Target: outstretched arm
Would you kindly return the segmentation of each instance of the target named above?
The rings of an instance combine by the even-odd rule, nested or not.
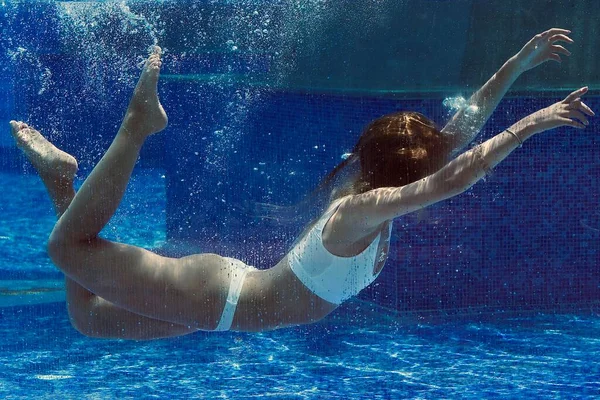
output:
[[[589,124],[586,116],[594,116],[593,112],[580,98],[588,91],[586,87],[572,93],[562,101],[534,113],[519,121],[503,132],[457,157],[437,172],[420,180],[401,187],[391,187],[375,189],[360,195],[351,196],[340,205],[335,228],[347,233],[345,240],[351,241],[360,239],[373,232],[384,222],[401,216],[463,193],[487,174],[489,170],[502,161],[522,143],[535,134],[562,126],[570,126],[582,129]]]
[[[508,60],[469,100],[467,105],[458,111],[442,130],[442,132],[448,134],[451,139],[453,149],[452,154],[456,155],[474,139],[511,86],[522,73],[539,65],[549,60],[561,62],[560,54],[568,56],[572,54],[563,47],[554,43],[561,41],[568,43],[574,43],[568,36],[569,30],[554,28],[535,36],[515,55]]]

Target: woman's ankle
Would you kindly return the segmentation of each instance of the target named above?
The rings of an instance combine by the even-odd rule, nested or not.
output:
[[[138,127],[142,124],[137,123],[135,117],[130,116],[126,116],[117,135],[117,136],[122,138],[141,147],[145,141],[149,133],[145,132]]]

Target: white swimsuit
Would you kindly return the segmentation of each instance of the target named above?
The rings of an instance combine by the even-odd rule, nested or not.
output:
[[[327,222],[340,205],[341,201],[337,205],[324,214],[304,238],[292,249],[288,258],[291,269],[302,283],[316,295],[329,302],[338,305],[349,298],[356,295],[374,281],[381,271],[380,267],[374,274],[374,265],[385,262],[387,247],[391,233],[391,224],[387,225],[388,233],[384,243],[380,243],[382,234],[378,235],[364,251],[353,257],[340,257],[332,254],[323,246],[322,237],[322,232]],[[225,306],[219,324],[214,331],[228,331],[231,327],[239,298],[247,273],[257,269],[237,259],[225,257],[233,266],[232,277]]]
[[[349,298],[356,295],[374,281],[381,271],[380,267],[374,274],[375,263],[384,263],[391,233],[391,222],[386,226],[388,230],[385,242],[380,244],[385,227],[382,231],[364,251],[354,257],[342,257],[332,254],[323,246],[322,237],[322,232],[327,222],[337,209],[342,201],[339,201],[336,207],[332,207],[330,211],[326,212],[309,232],[292,250],[289,256],[289,264],[292,270],[301,282],[316,295],[329,302],[338,305]]]
[[[231,273],[232,277],[225,306],[219,323],[215,329],[215,331],[228,331],[231,327],[241,292],[247,273],[253,270],[257,270],[257,268],[248,265],[238,259],[227,257],[223,257],[232,264],[233,268]]]

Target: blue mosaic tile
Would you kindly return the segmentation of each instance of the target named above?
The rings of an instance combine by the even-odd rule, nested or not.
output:
[[[389,261],[378,281],[360,295],[364,298],[400,310],[428,310],[496,308],[553,309],[558,304],[597,302],[600,292],[598,241],[600,222],[598,186],[599,161],[593,150],[598,144],[597,129],[593,126],[586,131],[562,129],[537,136],[499,165],[492,176],[462,195],[429,208],[425,216],[396,219]],[[448,117],[440,99],[404,99],[391,97],[379,98],[256,90],[248,90],[247,96],[256,100],[247,102],[243,121],[229,122],[221,109],[239,91],[234,89],[216,94],[206,87],[198,90],[195,101],[202,99],[197,112],[212,115],[206,122],[199,116],[180,125],[170,134],[167,147],[176,156],[168,157],[167,173],[174,177],[169,183],[168,220],[169,237],[176,240],[197,241],[205,251],[227,252],[259,267],[268,267],[285,254],[301,226],[285,227],[238,213],[231,208],[238,201],[254,201],[287,205],[299,199],[339,162],[342,154],[353,146],[365,124],[378,116],[400,109],[420,111],[442,124]],[[514,98],[503,101],[477,141],[489,138],[528,113],[560,99],[559,98]],[[221,129],[232,129],[240,135],[225,150],[214,146]],[[590,97],[587,104],[598,110],[598,98]],[[172,92],[190,94],[190,88],[179,87]],[[212,165],[204,161],[213,158]]]
[[[425,215],[409,215],[396,221],[389,261],[378,281],[360,297],[400,310],[446,310],[492,308],[554,309],[565,304],[589,304],[599,299],[598,241],[600,218],[598,182],[600,162],[594,149],[598,148],[598,128],[593,124],[585,131],[561,129],[535,137],[496,168],[494,175],[460,196],[429,208]],[[162,134],[150,139],[144,148],[139,165],[164,167],[167,199],[167,236],[172,242],[186,243],[177,250],[182,254],[191,249],[236,257],[264,269],[276,263],[287,251],[309,217],[289,225],[251,215],[256,203],[289,205],[299,200],[341,161],[341,155],[351,149],[367,122],[381,115],[401,109],[419,111],[442,124],[450,117],[439,98],[415,99],[391,95],[379,97],[272,90],[219,82],[167,81],[161,82],[161,97],[170,117],[170,127]],[[39,95],[24,72],[14,85],[25,89],[15,92],[15,118],[24,118],[44,132],[60,147],[75,154],[84,170],[92,167],[107,148],[125,109],[130,88],[123,83],[116,84],[115,92],[94,101],[67,93],[84,93],[85,75],[78,74],[78,64],[68,56],[45,55],[41,58],[68,87]],[[477,141],[486,140],[520,118],[561,98],[562,93],[504,99]],[[0,147],[0,169],[22,171],[25,163],[14,147]],[[42,104],[54,104],[62,92],[60,112],[50,115],[41,111]],[[600,110],[599,97],[588,97],[589,106]]]

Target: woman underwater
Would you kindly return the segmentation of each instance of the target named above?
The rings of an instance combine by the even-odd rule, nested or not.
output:
[[[534,37],[493,76],[469,101],[470,106],[458,112],[442,130],[438,130],[433,122],[417,112],[399,112],[381,117],[366,127],[350,156],[325,179],[330,180],[349,162],[360,161],[360,172],[344,193],[333,195],[325,212],[305,233],[288,254],[275,267],[260,271],[238,260],[213,254],[198,254],[180,258],[163,257],[144,249],[103,239],[98,235],[119,206],[145,138],[167,127],[167,116],[157,97],[157,86],[161,64],[161,50],[157,46],[146,62],[117,135],[108,150],[76,193],[72,185],[78,164],[73,157],[55,147],[36,130],[21,122],[10,121],[13,137],[37,170],[50,195],[59,218],[48,240],[48,251],[52,260],[66,275],[67,306],[73,326],[84,335],[109,338],[150,339],[182,335],[201,330],[261,331],[318,321],[374,281],[385,263],[393,219],[460,194],[473,185],[524,142],[536,134],[564,125],[584,129],[593,113],[581,100],[588,88],[578,89],[561,101],[527,116],[492,138],[452,159],[472,141],[509,88],[521,73],[549,60],[561,61],[560,55],[571,54],[557,42],[573,43],[568,30],[551,29]]]

